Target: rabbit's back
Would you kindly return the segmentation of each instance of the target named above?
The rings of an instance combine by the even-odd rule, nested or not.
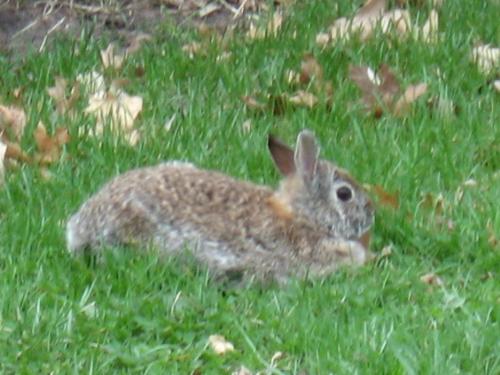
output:
[[[275,242],[266,237],[273,237],[272,233],[265,234],[262,228],[275,226],[272,202],[273,191],[265,187],[238,180],[218,172],[199,169],[188,163],[168,162],[156,166],[132,170],[114,178],[84,204],[80,209],[69,221],[67,227],[67,238],[69,250],[77,252],[88,247],[98,247],[104,244],[144,244],[149,242],[164,251],[173,252],[181,250],[187,245],[195,248],[193,253],[207,263],[213,263],[213,268],[229,268],[238,267],[251,252],[253,257],[260,251],[265,252],[274,250]]]

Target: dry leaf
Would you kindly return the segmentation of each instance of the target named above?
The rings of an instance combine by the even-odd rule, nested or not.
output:
[[[280,351],[278,351],[273,354],[273,355],[270,362],[271,367],[275,367],[277,362],[282,359],[284,358],[284,353]]]
[[[253,373],[248,369],[244,366],[242,366],[236,371],[232,372],[232,374],[230,375],[253,375]]]
[[[362,17],[366,18],[373,17],[378,17],[385,13],[386,7],[386,0],[367,0],[363,6],[359,9],[356,15],[358,17]]]
[[[395,209],[399,209],[399,194],[397,193],[389,193],[384,190],[382,186],[378,185],[374,185],[372,189],[377,196],[381,205]]]
[[[210,335],[208,341],[212,349],[216,354],[221,355],[234,351],[234,347],[232,343],[226,340],[223,336],[219,335]]]
[[[500,92],[500,80],[496,80],[493,82],[493,86],[497,92]]]
[[[315,38],[316,44],[317,44],[322,47],[326,46],[330,41],[331,40],[330,35],[329,33],[321,32],[316,35],[316,40]]]
[[[79,85],[78,83],[72,87],[69,98],[66,95],[67,81],[63,77],[57,76],[55,79],[55,86],[47,88],[48,95],[54,99],[56,106],[56,111],[61,115],[63,115],[72,109],[79,98],[80,94]]]
[[[26,123],[26,116],[24,111],[20,108],[12,106],[6,106],[0,105],[0,136],[4,139],[19,142],[23,134]]]
[[[392,251],[393,247],[390,243],[390,245],[387,245],[382,248],[381,253],[380,252],[381,257],[390,257],[388,256],[392,255],[393,249]]]
[[[126,57],[126,53],[116,53],[114,44],[110,43],[106,49],[100,51],[101,59],[104,69],[111,68],[118,70],[122,67]]]
[[[219,10],[221,7],[220,5],[213,3],[209,3],[204,6],[198,12],[198,16],[201,18],[207,17],[209,15]]]
[[[313,55],[308,53],[304,57],[301,63],[301,70],[299,78],[299,83],[308,85],[313,79],[318,84],[322,83],[323,79],[323,69]]]
[[[249,133],[251,131],[252,127],[252,123],[250,119],[248,119],[244,121],[242,125],[242,129],[244,133]]]
[[[421,29],[415,28],[416,38],[420,38],[423,41],[427,43],[436,43],[438,40],[438,25],[439,19],[437,11],[434,9],[432,9],[429,15],[428,19]]]
[[[427,193],[425,194],[424,194],[422,199],[419,204],[420,205],[425,208],[434,210],[434,212],[437,216],[442,215],[444,208],[444,197],[441,193],[436,197],[431,193]]]
[[[139,33],[135,35],[130,39],[128,43],[128,47],[126,48],[125,53],[126,56],[132,54],[136,52],[142,47],[143,43],[144,43],[151,40],[152,38],[150,34],[139,32]]]
[[[477,65],[479,70],[484,74],[488,74],[492,72],[499,67],[500,61],[500,48],[495,48],[488,44],[482,44],[484,45],[479,45],[473,48],[472,53],[472,58]]]
[[[491,219],[489,219],[486,226],[488,237],[488,242],[491,247],[494,248],[498,247],[500,245],[500,241],[499,237],[495,232]]]
[[[11,159],[27,163],[31,162],[31,158],[23,151],[18,143],[10,142],[5,142],[5,143],[7,147],[5,155],[5,159]]]
[[[427,84],[423,83],[418,83],[420,84],[412,85],[408,86],[404,93],[394,105],[394,115],[401,115],[405,113],[409,110],[411,104],[427,92]]]
[[[373,0],[367,2],[351,19],[343,17],[336,20],[329,30],[329,39],[333,41],[340,39],[346,40],[350,38],[354,35],[359,35],[360,39],[364,41],[373,36],[374,32],[378,27],[382,34],[390,33],[394,30],[398,32],[398,36],[403,36],[409,31],[411,24],[409,12],[407,10],[397,9],[386,12],[386,1],[382,0]],[[326,44],[326,37],[317,35],[317,39]]]
[[[282,26],[283,22],[283,15],[280,11],[276,11],[271,19],[268,23],[267,27],[267,31],[268,35],[276,36],[280,30]]]
[[[4,182],[4,175],[5,171],[4,162],[7,149],[7,147],[0,139],[0,187]]]
[[[164,125],[164,129],[167,131],[170,131],[176,118],[176,113],[175,113],[168,119],[167,120]]]
[[[37,127],[33,133],[37,147],[38,152],[35,156],[35,161],[43,165],[51,164],[59,160],[62,146],[69,142],[69,134],[66,128],[57,128],[53,137],[48,135],[45,127],[42,122],[39,122]]]
[[[369,67],[361,66],[349,66],[349,75],[361,91],[363,100],[367,110],[372,110],[378,118],[383,111],[383,107],[386,107],[396,115],[404,115],[409,109],[410,105],[427,91],[427,85],[423,83],[408,86],[404,93],[397,100],[401,87],[396,77],[387,65],[383,64],[376,75]]]
[[[135,145],[139,140],[140,136],[138,131],[132,128],[135,121],[142,109],[143,103],[143,99],[138,96],[131,96],[126,93],[115,85],[112,84],[109,90],[105,94],[103,98],[100,92],[95,94],[89,98],[89,103],[84,113],[94,114],[97,119],[94,135],[102,135],[105,125],[109,123],[111,132],[123,136],[131,145]]]
[[[289,97],[289,102],[296,105],[300,106],[304,106],[310,108],[315,107],[313,106],[317,104],[318,100],[314,95],[306,91],[302,90],[298,90],[295,94]]]
[[[276,11],[268,22],[266,28],[261,27],[257,26],[252,22],[249,27],[249,29],[245,35],[250,39],[262,39],[268,36],[276,36],[280,30],[282,26],[283,22],[283,15],[280,11]]]
[[[83,74],[79,74],[76,78],[76,81],[80,83],[83,88],[88,95],[99,95],[103,98],[105,96],[106,86],[105,80],[103,76],[99,73],[94,71]]]
[[[420,278],[420,281],[428,285],[433,286],[443,286],[444,284],[443,280],[437,275],[434,273],[428,273],[424,275],[423,274]]]
[[[383,34],[387,34],[391,32],[396,31],[399,38],[405,36],[409,32],[411,28],[411,24],[410,15],[407,10],[395,9],[383,15],[382,19],[380,21],[380,27]]]
[[[193,41],[193,42],[186,44],[182,46],[182,51],[186,53],[190,59],[193,59],[195,55],[199,54],[202,48],[202,44],[199,42]]]
[[[247,107],[252,110],[256,110],[260,111],[265,109],[266,105],[260,102],[253,96],[249,95],[246,95],[241,97],[241,99],[246,106]]]

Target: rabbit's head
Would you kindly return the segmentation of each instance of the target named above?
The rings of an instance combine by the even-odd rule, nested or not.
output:
[[[292,210],[297,215],[301,215],[319,227],[326,231],[333,237],[358,240],[370,229],[374,219],[374,212],[373,205],[361,186],[345,171],[328,161],[319,159],[320,149],[312,132],[308,130],[302,130],[298,136],[295,151],[271,135],[268,140],[268,146],[276,166],[284,177],[278,195]]]

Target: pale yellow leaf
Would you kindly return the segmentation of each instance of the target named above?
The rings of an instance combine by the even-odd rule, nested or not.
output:
[[[232,372],[231,375],[253,375],[253,374],[249,369],[244,366],[242,366],[237,370]]]
[[[310,108],[314,107],[314,106],[318,101],[318,100],[315,95],[303,90],[298,90],[295,94],[290,97],[289,96],[289,101],[293,104]]]
[[[174,122],[176,118],[176,113],[175,113],[169,118],[168,118],[164,125],[164,129],[167,131],[170,131],[172,128]]]
[[[115,47],[113,43],[110,43],[106,49],[100,51],[101,59],[104,68],[113,68],[117,70],[121,68],[124,62],[126,57],[125,53],[119,53],[115,52]]]
[[[63,77],[57,76],[55,79],[55,86],[47,88],[48,95],[53,99],[56,105],[56,110],[61,116],[71,111],[74,106],[80,95],[79,85],[78,83],[72,87],[71,91],[69,96],[66,95],[67,81]]]
[[[381,257],[390,257],[388,256],[392,255],[393,249],[392,251],[393,247],[390,243],[390,245],[387,245],[382,248],[381,253],[380,252]]]
[[[87,94],[97,96],[104,97],[106,94],[106,85],[104,77],[99,73],[95,71],[91,71],[93,72],[88,72],[83,74],[79,74],[76,78],[77,82],[79,82]]]
[[[493,83],[493,85],[496,91],[499,92],[500,92],[500,80],[495,80]]]
[[[219,355],[223,355],[229,352],[230,352],[234,351],[234,347],[232,343],[226,340],[223,336],[219,335],[210,335],[208,340],[209,344],[214,352]]]
[[[23,134],[26,123],[26,115],[24,111],[20,108],[13,106],[6,106],[0,105],[0,135],[14,141],[20,141]]]
[[[436,43],[438,40],[438,24],[439,20],[437,10],[432,9],[429,15],[428,19],[421,29],[420,36],[422,40],[427,43]]]
[[[279,11],[275,11],[277,12],[274,12],[272,17],[267,26],[267,31],[268,35],[276,36],[280,30],[282,26],[284,18],[282,13]]]
[[[500,61],[500,48],[495,48],[488,44],[484,45],[480,45],[473,48],[472,53],[472,58],[475,62],[482,73],[486,74],[490,73],[499,67]]]
[[[7,150],[7,146],[0,140],[0,187],[4,182],[4,176],[5,170],[4,165],[5,155]]]
[[[403,36],[410,30],[411,26],[410,14],[407,10],[395,9],[384,14],[378,23],[380,24],[380,28],[383,34],[387,34],[391,32],[396,31],[399,38]]]
[[[329,33],[321,32],[316,35],[316,39],[315,40],[317,45],[318,45],[322,47],[327,45],[330,41],[330,35]]]

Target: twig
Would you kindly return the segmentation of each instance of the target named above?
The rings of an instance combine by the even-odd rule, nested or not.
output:
[[[56,24],[49,29],[44,37],[44,38],[39,49],[39,52],[42,52],[44,48],[49,35],[54,31],[65,21],[65,17],[62,17]]]

